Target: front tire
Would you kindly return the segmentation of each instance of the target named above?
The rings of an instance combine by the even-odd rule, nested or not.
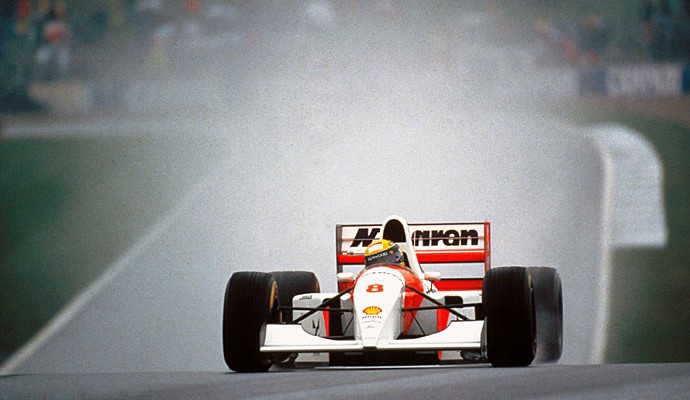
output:
[[[554,268],[544,267],[531,267],[527,269],[532,278],[534,289],[535,304],[537,327],[537,352],[535,357],[535,361],[541,363],[556,363],[560,358],[562,353],[563,339],[563,313],[562,290],[561,280],[558,273]]]
[[[532,285],[530,275],[524,267],[500,267],[488,270],[483,283],[483,299],[486,315],[485,321],[486,327],[487,353],[490,363],[496,367],[521,367],[530,365],[534,359],[536,351],[536,326]]]
[[[271,273],[277,284],[279,289],[279,305],[282,307],[293,307],[292,303],[294,296],[302,294],[313,293],[320,293],[320,287],[318,279],[314,272],[302,271],[278,271]],[[282,321],[285,323],[291,323],[293,320],[293,314],[292,310],[284,310],[282,313]]]
[[[225,362],[231,370],[238,372],[265,372],[272,366],[272,360],[270,355],[260,353],[262,329],[266,323],[280,323],[280,317],[278,309],[278,300],[279,296],[277,283],[270,274],[259,272],[236,272],[231,277],[226,288],[224,303],[223,326],[223,346]]]

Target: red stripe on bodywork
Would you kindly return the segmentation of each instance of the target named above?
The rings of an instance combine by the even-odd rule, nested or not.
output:
[[[423,283],[410,269],[402,267],[392,267],[403,275],[406,285],[422,292],[424,291]],[[406,288],[404,296],[404,301],[403,308],[417,308],[422,304],[423,297],[411,290],[407,289]],[[413,323],[417,311],[407,311],[403,313],[403,333],[407,335]]]
[[[443,279],[434,283],[434,286],[440,291],[452,291],[475,290],[482,290],[483,278],[474,278],[470,279],[466,278],[459,278],[457,279]]]
[[[354,282],[338,282],[338,292],[340,293],[346,290],[347,289],[354,287]]]
[[[417,253],[417,258],[420,263],[449,263],[472,262],[483,262],[485,259],[485,255],[484,251],[460,251],[456,252],[450,252],[438,253],[434,252],[422,253]]]
[[[490,227],[490,223],[487,221],[484,226],[485,244],[484,242],[485,250],[485,257],[484,261],[485,265],[485,273],[491,268],[491,250]]]
[[[330,337],[330,312],[327,310],[331,307],[327,307],[326,310],[323,311],[324,325],[325,337]]]
[[[417,253],[417,258],[420,263],[446,263],[479,262],[484,262],[486,258],[486,255],[484,251],[461,251],[457,252],[452,252],[434,253],[430,252],[426,253]],[[338,264],[351,265],[364,265],[364,257],[361,255],[353,255],[339,254],[337,257]]]
[[[446,309],[438,309],[437,312],[437,331],[441,331],[448,327],[450,312]]]

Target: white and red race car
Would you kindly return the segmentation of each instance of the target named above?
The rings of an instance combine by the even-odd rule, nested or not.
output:
[[[529,366],[535,359],[540,362],[555,362],[561,357],[563,330],[562,292],[560,277],[555,269],[547,267],[490,267],[490,223],[460,223],[408,224],[399,216],[391,216],[381,225],[336,225],[338,293],[321,293],[318,280],[312,272],[301,271],[261,272],[236,272],[230,277],[225,294],[223,324],[223,346],[225,361],[231,370],[242,372],[267,371],[273,364],[293,365],[313,362],[332,365],[377,365],[432,364],[459,362],[488,362],[495,366]],[[395,242],[405,256],[404,266],[385,264],[363,269],[365,248],[375,239],[385,239]],[[423,270],[422,265],[437,265],[439,269],[454,269],[452,277]],[[474,276],[458,276],[457,264],[474,264]]]

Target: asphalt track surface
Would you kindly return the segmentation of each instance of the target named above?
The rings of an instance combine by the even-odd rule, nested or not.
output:
[[[138,398],[157,399],[350,399],[354,397],[384,399],[446,399],[451,398],[474,399],[648,399],[687,399],[690,386],[690,364],[634,364],[612,365],[562,365],[509,369],[472,365],[438,367],[406,368],[283,370],[259,374],[244,374],[213,372],[190,372],[18,375],[0,377],[0,399],[134,399]]]

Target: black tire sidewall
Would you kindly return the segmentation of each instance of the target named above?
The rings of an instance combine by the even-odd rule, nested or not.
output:
[[[492,365],[499,367],[518,367],[531,365],[536,352],[536,326],[533,293],[531,279],[526,269],[522,267],[500,267],[489,270],[484,278],[483,293],[483,300],[486,313],[486,330],[488,358]]]
[[[237,272],[231,276],[226,288],[224,304],[223,321],[223,344],[224,356],[226,363],[230,369],[239,372],[256,372],[267,371],[271,365],[271,356],[260,353],[264,324],[269,323],[279,323],[279,316],[277,307],[279,294],[277,284],[270,274],[258,272]]]

